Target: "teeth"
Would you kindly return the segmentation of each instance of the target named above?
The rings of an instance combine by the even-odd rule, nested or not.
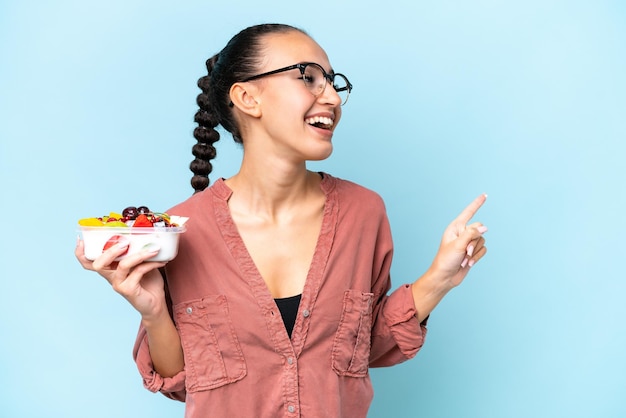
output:
[[[333,121],[330,117],[326,117],[314,116],[316,117],[306,118],[305,122],[312,125],[318,123],[320,123],[328,127],[332,127],[333,125]]]

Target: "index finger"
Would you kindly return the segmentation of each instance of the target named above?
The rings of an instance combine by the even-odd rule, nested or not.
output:
[[[484,203],[487,198],[487,194],[481,194],[462,211],[457,218],[457,221],[463,222],[464,224],[468,223]]]

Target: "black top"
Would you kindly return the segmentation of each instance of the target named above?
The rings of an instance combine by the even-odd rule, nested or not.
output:
[[[281,314],[284,323],[289,336],[291,338],[292,331],[294,326],[300,302],[301,298],[301,295],[298,295],[285,298],[279,298],[275,299],[275,301]]]

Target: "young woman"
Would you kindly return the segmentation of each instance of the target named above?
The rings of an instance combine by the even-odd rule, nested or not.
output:
[[[390,293],[391,235],[383,202],[377,194],[353,183],[307,169],[306,161],[326,159],[332,152],[332,135],[352,87],[346,76],[334,72],[324,50],[306,33],[290,26],[271,24],[250,27],[237,34],[220,52],[207,61],[208,74],[200,79],[196,123],[192,184],[197,192],[189,199],[167,211],[171,214],[189,217],[186,233],[181,236],[178,256],[167,264],[144,261],[155,253],[135,254],[115,264],[114,259],[125,251],[124,244],[117,244],[91,263],[84,257],[82,241],[77,244],[76,256],[86,269],[96,270],[141,313],[141,326],[133,353],[146,388],[186,402],[186,417],[365,417],[373,396],[368,367],[390,366],[412,358],[424,343],[426,318],[448,291],[462,282],[471,267],[486,254],[483,235],[487,228],[479,223],[468,224],[487,196],[478,196],[446,230],[431,268],[421,278]],[[240,172],[207,186],[219,124],[244,146]]]

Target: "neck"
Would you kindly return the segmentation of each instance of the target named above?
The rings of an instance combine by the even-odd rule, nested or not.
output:
[[[244,155],[244,160],[238,173],[225,182],[233,192],[229,204],[233,212],[252,214],[271,220],[275,220],[280,217],[291,213],[299,208],[301,204],[306,204],[310,198],[321,192],[319,185],[321,178],[318,174],[308,171],[305,163],[291,165],[281,161],[276,161],[261,163],[256,163],[246,160]]]

